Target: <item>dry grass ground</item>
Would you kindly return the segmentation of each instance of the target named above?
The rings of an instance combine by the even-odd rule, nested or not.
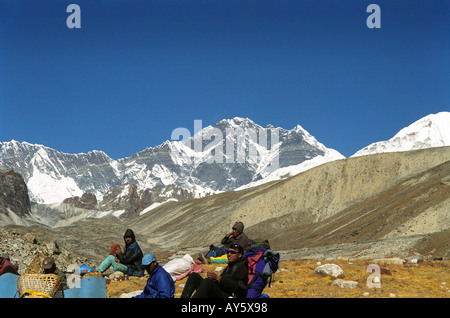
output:
[[[355,281],[359,283],[355,289],[346,289],[330,284],[336,279],[332,277],[323,277],[313,273],[318,266],[318,260],[296,260],[294,261],[282,261],[279,270],[275,275],[271,287],[266,287],[265,292],[272,298],[387,298],[391,297],[402,298],[450,298],[450,261],[427,261],[416,267],[406,267],[402,265],[384,265],[380,267],[389,271],[391,275],[381,273],[381,288],[369,288],[366,283],[367,279],[371,274],[365,270],[372,262],[368,260],[339,260],[331,262],[320,261],[321,264],[332,263],[339,265],[344,271],[345,275],[342,279]],[[120,296],[121,294],[143,289],[148,276],[141,278],[132,277],[129,281],[110,282],[107,286],[108,298],[115,298]],[[187,278],[176,282],[176,289],[175,298],[179,298]],[[214,270],[218,267],[227,266],[222,264],[212,264],[201,266],[208,270]]]

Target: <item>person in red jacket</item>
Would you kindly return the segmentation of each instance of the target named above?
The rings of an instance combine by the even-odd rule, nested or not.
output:
[[[18,275],[18,271],[16,267],[11,263],[8,256],[6,255],[1,255],[0,258],[0,276],[6,273],[10,273]]]

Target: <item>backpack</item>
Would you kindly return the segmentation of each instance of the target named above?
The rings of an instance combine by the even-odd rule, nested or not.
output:
[[[208,253],[204,256],[208,258],[215,257],[219,257],[227,253],[226,247],[222,246],[221,247],[217,247],[213,245],[210,245],[210,249]]]
[[[270,250],[270,245],[268,239],[262,238],[256,238],[258,239],[250,240],[253,247],[254,246],[262,246],[268,250]]]
[[[3,274],[7,273],[18,274],[17,268],[7,259],[2,257],[0,257],[0,276]]]
[[[261,293],[269,281],[269,287],[274,273],[276,272],[279,267],[280,259],[280,255],[262,246],[256,246],[248,249],[244,256],[247,260],[248,264],[248,282],[247,286],[248,290],[247,294],[247,298],[261,298],[270,297],[266,294]]]

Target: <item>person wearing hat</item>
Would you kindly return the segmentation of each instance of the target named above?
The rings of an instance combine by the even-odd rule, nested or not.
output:
[[[42,263],[42,268],[44,272],[44,274],[54,274],[58,275],[61,279],[63,289],[69,289],[65,273],[56,267],[55,261],[53,257],[45,257]]]
[[[205,253],[207,254],[198,253],[198,260],[206,264],[211,264],[211,256],[218,257],[224,255],[227,247],[231,244],[235,243],[239,245],[244,249],[244,253],[252,246],[252,242],[243,231],[244,231],[244,224],[241,222],[237,222],[232,226],[232,231],[225,236],[221,241],[222,247],[218,248],[211,244],[209,251]],[[219,251],[219,253],[214,256],[213,250]]]
[[[228,266],[218,275],[217,273],[208,271],[206,279],[197,273],[191,273],[182,292],[181,298],[228,298],[232,296],[239,298],[245,298],[247,293],[248,273],[248,265],[246,259],[243,257],[244,251],[242,247],[236,243],[232,243],[227,249]]]
[[[139,245],[136,241],[134,233],[131,229],[127,229],[124,235],[125,246],[126,245],[124,253],[121,252],[117,254],[117,258],[119,262],[127,267],[128,273],[131,276],[136,276],[141,277],[144,275],[145,271],[141,264],[143,255],[142,251]]]
[[[133,297],[134,298],[173,298],[175,291],[175,285],[173,280],[169,273],[162,267],[158,263],[155,255],[151,253],[152,254],[146,254],[142,259],[142,265],[148,273],[149,277],[143,291],[140,295]]]
[[[232,226],[232,231],[228,234],[221,240],[221,244],[225,246],[229,245],[230,244],[235,243],[239,245],[243,248],[245,254],[248,248],[250,248],[252,244],[250,240],[244,232],[244,224],[241,222],[237,222]]]

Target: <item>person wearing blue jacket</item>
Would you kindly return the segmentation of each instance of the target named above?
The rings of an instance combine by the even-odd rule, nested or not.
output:
[[[142,265],[149,274],[150,275],[145,286],[143,292],[139,295],[132,298],[174,298],[175,289],[175,285],[173,280],[169,273],[162,267],[158,263],[156,258],[154,254],[148,254],[143,257],[142,261]]]

